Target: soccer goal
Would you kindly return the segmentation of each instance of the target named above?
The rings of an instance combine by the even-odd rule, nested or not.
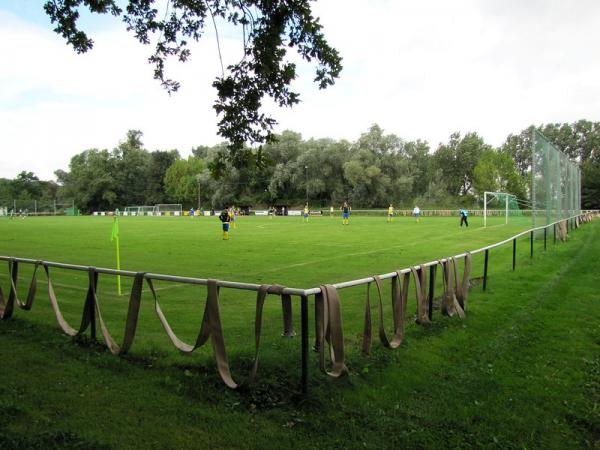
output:
[[[486,191],[484,194],[484,209],[483,213],[484,221],[484,227],[487,227],[487,223],[488,217],[494,216],[496,217],[500,217],[504,216],[505,220],[505,224],[508,224],[509,215],[517,215],[521,212],[518,200],[516,196],[512,194],[500,192],[492,192]]]
[[[146,215],[149,213],[153,213],[154,209],[154,206],[127,206],[124,210],[124,215],[129,216],[141,216]]]
[[[163,215],[168,216],[182,216],[182,204],[156,204],[154,207],[154,214],[161,216]]]

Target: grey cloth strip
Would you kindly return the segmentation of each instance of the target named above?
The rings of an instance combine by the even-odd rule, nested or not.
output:
[[[406,297],[402,298],[401,292],[397,285],[398,275],[392,285],[392,305],[393,323],[394,327],[392,341],[388,339],[385,329],[383,314],[382,287],[380,276],[373,276],[377,288],[379,320],[378,323],[379,338],[381,342],[385,347],[394,349],[400,346],[403,338],[404,330],[404,307],[406,303]],[[368,354],[370,351],[372,340],[371,308],[370,297],[370,290],[371,282],[367,286],[367,291],[365,315],[362,351]]]
[[[429,316],[429,305],[426,293],[426,287],[427,283],[426,270],[422,265],[418,267],[411,267],[411,272],[413,276],[415,283],[417,310],[417,314],[416,323],[423,325],[430,325],[431,323]]]
[[[283,325],[283,329],[282,336],[287,337],[292,337],[297,336],[293,326],[293,313],[292,306],[291,295],[283,293],[284,286],[278,285],[271,285],[269,293],[275,294],[281,296],[282,309]]]
[[[207,298],[200,330],[194,345],[187,344],[178,338],[169,324],[160,306],[152,281],[148,279],[147,281],[155,302],[155,310],[162,325],[174,346],[184,353],[189,353],[204,345],[210,337],[219,374],[224,383],[231,389],[235,389],[253,382],[257,374],[261,335],[263,308],[267,294],[276,294],[280,295],[285,287],[277,286],[261,285],[257,294],[255,320],[255,353],[252,368],[248,377],[243,383],[237,384],[232,377],[228,360],[220,315],[219,300],[219,290],[216,280],[208,280],[208,289]]]
[[[13,259],[8,262],[10,285],[10,290],[8,299],[6,299],[0,286],[0,320],[11,318],[14,312],[15,303],[21,310],[31,310],[37,293],[37,272],[40,262],[35,263],[31,281],[28,291],[26,303],[24,303],[19,300],[17,291],[18,271],[18,261]]]
[[[445,262],[441,264],[443,272],[443,278],[444,291],[442,299],[441,310],[443,314],[450,316],[458,315],[459,317],[464,318],[465,314],[458,301],[456,295],[454,265],[452,262],[452,258],[447,258]]]
[[[441,309],[443,314],[450,316],[458,315],[459,317],[464,318],[467,305],[472,256],[470,252],[466,252],[464,259],[464,267],[462,279],[459,283],[458,269],[456,259],[452,257],[447,258],[444,264],[440,262],[443,272],[444,293],[442,299]]]
[[[467,309],[467,301],[468,297],[470,276],[471,270],[471,266],[472,256],[470,252],[467,252],[464,258],[464,265],[462,281],[459,284],[458,277],[458,272],[456,260],[455,258],[452,258],[452,262],[454,271],[456,288],[456,293],[457,301],[465,313]]]
[[[335,287],[328,285],[321,285],[321,294],[316,297],[317,307],[317,314],[316,318],[317,326],[317,333],[319,357],[319,366],[321,371],[334,378],[337,378],[348,374],[348,370],[345,363],[344,343],[340,301]],[[325,341],[327,341],[332,365],[331,370],[327,370],[325,359]]]

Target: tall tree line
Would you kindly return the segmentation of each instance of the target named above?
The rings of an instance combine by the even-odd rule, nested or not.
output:
[[[509,136],[498,149],[489,145],[476,133],[452,133],[447,143],[441,143],[433,150],[425,140],[407,141],[393,134],[387,134],[377,125],[373,125],[354,142],[324,138],[304,140],[300,134],[289,130],[277,135],[275,140],[255,149],[249,149],[239,155],[245,160],[232,162],[225,143],[210,147],[197,146],[188,158],[181,158],[177,150],[150,152],[144,148],[142,131],[130,130],[123,141],[112,150],[88,149],[72,157],[68,171],[56,170],[58,184],[40,181],[31,173],[22,173],[14,180],[0,180],[0,199],[18,196],[42,196],[41,191],[74,199],[76,205],[86,212],[160,203],[181,203],[186,207],[220,208],[229,204],[261,206],[276,204],[298,206],[307,201],[314,207],[337,205],[347,199],[356,207],[386,207],[390,202],[399,207],[451,207],[459,205],[475,206],[484,191],[502,191],[511,193],[524,200],[528,199],[531,161],[531,127]],[[584,208],[600,208],[600,123],[581,120],[571,124],[548,124],[536,127],[562,151],[582,167],[582,200]]]

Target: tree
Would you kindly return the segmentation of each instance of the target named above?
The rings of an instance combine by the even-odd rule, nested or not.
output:
[[[475,167],[483,151],[490,148],[477,133],[468,133],[461,138],[460,133],[456,132],[451,135],[449,143],[440,145],[433,155],[435,170],[442,169],[443,180],[449,189],[449,193],[454,196],[464,195],[470,192],[473,184],[473,175]]]
[[[108,150],[90,149],[72,157],[69,166],[70,172],[60,170],[54,171],[59,183],[63,185],[63,191],[66,196],[73,198],[75,202],[82,210],[87,212],[113,209],[116,203],[118,188],[114,175],[114,161]]]
[[[273,138],[271,131],[276,121],[261,111],[264,96],[270,97],[277,105],[290,107],[299,102],[299,95],[291,89],[291,83],[296,77],[296,65],[287,59],[287,49],[294,48],[305,61],[316,63],[315,81],[321,90],[333,84],[342,69],[341,58],[336,50],[327,43],[318,19],[313,17],[309,0],[237,0],[180,0],[167,2],[167,10],[162,20],[156,7],[157,0],[128,0],[126,8],[121,8],[119,0],[48,0],[43,7],[55,26],[54,31],[63,36],[77,53],[84,53],[93,48],[93,40],[79,27],[80,9],[87,8],[91,13],[106,14],[121,18],[142,44],[149,44],[154,33],[159,35],[155,50],[149,61],[154,67],[154,76],[170,94],[178,90],[180,84],[165,75],[165,63],[172,56],[184,63],[190,56],[189,40],[198,41],[209,17],[216,29],[216,17],[242,29],[243,36],[241,61],[227,67],[227,72],[213,82],[218,94],[213,108],[221,118],[219,122],[219,134],[230,141],[230,158],[239,166],[246,163],[244,143],[267,142]]]
[[[521,177],[518,172],[514,162],[507,153],[486,148],[483,152],[474,170],[474,189],[480,194],[486,191],[499,192],[507,192],[515,195],[521,199],[525,199],[527,190],[526,185],[527,178]]]
[[[13,194],[15,197],[31,199],[39,199],[42,194],[42,187],[39,179],[34,173],[26,171],[21,171],[17,176],[15,180],[13,180],[12,185]]]
[[[600,209],[600,162],[596,162],[588,159],[583,165],[582,170],[582,188],[581,192],[582,200],[582,208],[587,209]]]
[[[429,174],[430,165],[429,144],[425,141],[418,140],[413,142],[407,142],[404,146],[404,152],[409,160],[409,171],[412,178],[412,186],[413,188],[411,197],[415,197],[424,194],[427,190],[430,177]]]
[[[179,158],[179,154],[177,150],[165,151],[157,151],[151,152],[147,174],[147,178],[145,186],[143,203],[149,205],[162,203],[166,203],[167,199],[164,181],[167,169]]]
[[[138,130],[129,130],[125,140],[118,145],[113,151],[111,157],[114,167],[113,174],[116,183],[118,196],[118,203],[124,206],[142,205],[147,203],[147,188],[149,177],[149,170],[151,162],[151,158],[149,154],[143,147],[142,139],[143,133]]]
[[[167,169],[164,181],[165,186],[168,197],[171,201],[184,204],[187,207],[196,205],[198,196],[198,176],[202,173],[203,167],[203,161],[191,156],[186,159],[178,159]]]
[[[512,158],[520,175],[525,177],[529,172],[531,167],[532,143],[532,138],[533,126],[531,126],[523,130],[518,134],[509,134],[504,144],[502,145],[501,150]]]

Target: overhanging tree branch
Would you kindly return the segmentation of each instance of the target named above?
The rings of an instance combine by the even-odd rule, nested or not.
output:
[[[151,34],[159,33],[159,39],[149,60],[154,67],[154,76],[170,94],[180,88],[179,82],[166,76],[165,62],[173,56],[183,63],[190,57],[189,40],[198,41],[203,33],[207,14],[211,15],[216,30],[215,18],[220,17],[235,26],[241,26],[243,35],[244,56],[240,62],[231,66],[212,82],[218,93],[214,108],[219,118],[219,134],[229,140],[231,158],[243,162],[246,158],[236,158],[236,154],[244,151],[244,144],[268,142],[273,138],[272,130],[276,120],[262,112],[264,96],[274,99],[276,105],[290,107],[299,102],[299,94],[291,90],[291,83],[296,77],[296,66],[287,59],[287,48],[294,48],[305,61],[314,63],[316,67],[314,80],[321,90],[335,83],[342,69],[341,58],[336,50],[327,43],[318,19],[313,17],[309,0],[170,0],[171,12],[161,19],[157,17],[156,0],[129,0],[124,10],[117,5],[115,0],[47,0],[44,8],[58,32],[78,54],[93,49],[93,41],[78,26],[80,8],[87,8],[91,13],[119,15],[139,42],[149,45]]]

